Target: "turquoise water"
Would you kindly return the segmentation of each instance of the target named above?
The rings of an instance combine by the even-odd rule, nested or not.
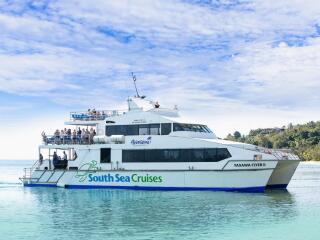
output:
[[[99,189],[81,190],[54,188],[23,188],[19,183],[18,178],[22,173],[22,168],[30,165],[31,161],[0,161],[0,239],[66,239],[70,240],[81,239],[207,239],[291,239],[320,239],[320,164],[301,164],[291,182],[288,191],[278,190],[269,191],[263,193],[192,192],[183,192],[116,190]]]

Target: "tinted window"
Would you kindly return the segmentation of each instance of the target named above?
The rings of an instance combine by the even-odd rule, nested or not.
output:
[[[144,151],[145,153],[145,161],[148,162],[162,162],[164,158],[163,155],[163,151],[159,149],[160,150],[156,149],[152,149],[154,150],[137,150],[140,151]]]
[[[207,162],[211,162],[218,161],[217,158],[217,149],[205,149],[204,152],[204,161]]]
[[[208,127],[204,125],[190,124],[177,123],[173,123],[173,131],[187,131],[198,132],[211,133],[211,131]]]
[[[163,150],[164,157],[164,161],[169,162],[181,162],[181,156],[180,151],[182,150],[174,149],[169,149],[167,150]]]
[[[126,135],[132,135],[130,136],[135,135],[139,135],[139,125],[129,125],[125,126],[127,127]]]
[[[116,127],[115,129],[116,126],[106,126],[106,135],[109,136],[113,135],[117,135],[116,131]]]
[[[145,162],[145,154],[144,150],[124,150],[122,153],[122,161],[125,162]]]
[[[126,131],[127,129],[125,125],[114,125],[112,126],[106,126],[106,134],[107,136],[116,135],[126,135]]]
[[[159,135],[160,133],[160,124],[150,124],[150,135]]]
[[[231,157],[231,155],[228,150],[229,149],[223,148],[218,148],[217,151],[217,161],[218,161]]]
[[[161,135],[166,135],[170,134],[171,130],[171,123],[162,123],[161,126]]]
[[[137,150],[123,150],[123,162],[216,162],[231,157],[231,156],[227,149],[223,148],[209,148],[205,149],[159,149]]]
[[[150,134],[149,129],[149,125],[147,124],[143,124],[145,125],[139,125],[139,135],[149,135]]]
[[[202,149],[192,149],[191,152],[190,161],[193,162],[203,162],[204,160],[204,150]]]
[[[101,148],[100,153],[100,163],[110,163],[111,161],[111,149],[109,148]]]
[[[127,136],[138,135],[160,135],[160,124],[142,124],[140,125],[118,125],[106,126],[106,134],[107,136],[116,135],[123,135]],[[171,131],[171,123],[163,125],[162,134],[165,135],[169,134]]]

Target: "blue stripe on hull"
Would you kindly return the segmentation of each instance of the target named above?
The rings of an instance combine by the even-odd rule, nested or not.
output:
[[[265,188],[264,186],[253,187],[235,188],[216,188],[218,187],[213,188],[209,188],[191,187],[156,187],[136,186],[109,186],[89,185],[65,185],[66,188],[75,189],[91,189],[95,188],[95,189],[99,188],[120,189],[142,190],[148,190],[155,191],[153,190],[174,191],[229,191],[248,192],[264,192]]]
[[[288,184],[276,184],[272,185],[267,185],[266,188],[269,189],[286,189]]]
[[[99,189],[103,188],[114,189],[120,189],[141,190],[145,190],[154,191],[158,190],[165,191],[220,191],[251,192],[264,192],[265,188],[264,186],[253,187],[235,188],[217,188],[219,187],[211,188],[189,187],[157,187],[135,186],[109,186],[89,185],[65,185],[65,188],[74,189]],[[25,187],[57,187],[57,185],[55,184],[46,184],[34,183],[32,184],[24,184]]]
[[[26,186],[24,187],[57,187],[57,185],[55,184],[44,184],[38,183],[40,184],[34,183],[29,183],[31,184],[26,183],[22,185]]]

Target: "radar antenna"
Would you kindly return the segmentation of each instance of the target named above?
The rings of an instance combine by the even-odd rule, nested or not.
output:
[[[140,96],[138,92],[138,90],[136,84],[136,79],[137,81],[136,77],[132,71],[133,84],[134,83],[135,88],[136,92],[136,96],[140,98]]]

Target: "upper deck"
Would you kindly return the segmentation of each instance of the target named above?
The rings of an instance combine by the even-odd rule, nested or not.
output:
[[[70,121],[99,121],[104,120],[110,117],[119,116],[123,115],[128,111],[124,110],[97,110],[93,109],[92,112],[90,109],[86,111],[82,111],[70,112]]]

